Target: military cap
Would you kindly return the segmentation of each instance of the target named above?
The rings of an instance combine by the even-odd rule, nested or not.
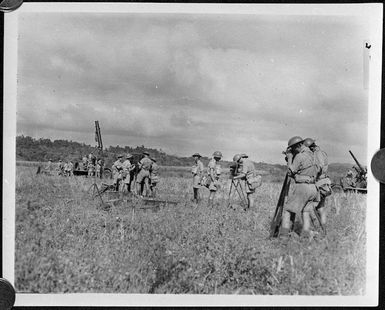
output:
[[[304,145],[308,147],[313,146],[311,145],[315,144],[315,140],[311,138],[306,138],[304,141]]]
[[[216,158],[222,158],[223,157],[221,152],[220,151],[216,151],[213,153],[213,157]]]
[[[288,147],[294,146],[295,145],[304,141],[304,139],[303,139],[299,136],[295,136],[291,138],[288,142]]]
[[[143,154],[149,156],[150,154],[146,151],[144,151]]]
[[[202,157],[199,153],[195,153],[191,156],[194,157]]]
[[[127,153],[126,158],[129,159],[133,157],[134,156],[129,153]]]
[[[117,158],[122,158],[124,156],[122,154],[118,154]]]

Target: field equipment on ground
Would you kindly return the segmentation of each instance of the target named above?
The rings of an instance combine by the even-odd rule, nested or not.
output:
[[[227,207],[230,207],[231,205],[231,198],[235,191],[237,193],[240,199],[241,206],[246,210],[248,206],[247,198],[245,193],[244,188],[247,185],[242,186],[243,183],[245,183],[245,181],[240,179],[233,179],[232,177],[228,198],[228,203]]]
[[[280,225],[281,227],[283,208],[285,203],[285,199],[287,196],[289,191],[290,185],[290,178],[288,173],[287,172],[282,186],[282,187],[277,205],[275,211],[273,219],[270,225],[270,238],[273,237],[278,237],[279,235]]]
[[[353,167],[356,172],[355,176],[354,177],[344,176],[346,177],[340,179],[340,184],[344,192],[355,192],[367,194],[367,169],[363,167],[362,166],[358,161],[352,152],[349,150],[350,155],[351,155],[355,162],[357,166],[358,167],[354,166]]]
[[[246,184],[243,187],[242,184],[246,182],[245,181],[240,179],[234,179],[235,176],[239,175],[239,171],[241,166],[239,162],[238,161],[234,161],[230,166],[230,175],[231,183],[228,196],[228,203],[227,207],[230,207],[231,203],[231,198],[235,191],[236,192],[241,201],[241,205],[245,210],[248,206],[247,199],[244,188],[245,188]],[[236,154],[233,159],[240,159],[240,154]]]
[[[146,197],[142,197],[131,192],[122,192],[117,190],[115,184],[110,184],[102,183],[100,188],[96,183],[93,183],[89,189],[90,192],[92,188],[91,195],[93,199],[98,197],[100,201],[102,206],[104,210],[110,209],[114,205],[118,203],[126,203],[131,202],[131,205],[135,207],[135,203],[134,205],[133,202],[143,202],[137,207],[140,209],[154,209],[158,208],[162,205],[164,206],[171,205],[175,205],[179,203],[178,201],[157,199]]]

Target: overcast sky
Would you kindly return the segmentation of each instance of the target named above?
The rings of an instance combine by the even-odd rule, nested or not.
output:
[[[247,152],[252,160],[273,163],[285,163],[280,152],[286,148],[288,139],[295,135],[314,137],[328,154],[330,162],[352,162],[348,150],[352,150],[358,159],[364,161],[366,157],[368,104],[367,91],[363,89],[363,41],[369,37],[366,25],[357,17],[325,16],[192,15],[170,14],[21,13],[19,23],[17,133],[39,138],[66,139],[94,145],[94,121],[99,119],[104,145],[142,145],[161,149],[170,154],[189,156],[195,152],[210,156],[215,149],[222,151],[226,160],[238,152]]]

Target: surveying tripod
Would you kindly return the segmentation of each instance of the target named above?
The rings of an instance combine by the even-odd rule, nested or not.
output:
[[[231,197],[234,193],[235,191],[238,195],[241,201],[241,206],[246,210],[248,207],[248,203],[247,198],[245,194],[244,189],[242,185],[245,181],[240,179],[231,179],[231,184],[228,197],[228,203],[227,207],[230,207],[231,203]]]

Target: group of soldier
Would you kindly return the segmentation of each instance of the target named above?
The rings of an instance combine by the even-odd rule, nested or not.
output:
[[[281,238],[287,238],[293,230],[295,220],[299,218],[302,223],[302,230],[301,235],[306,237],[310,235],[310,229],[316,215],[325,232],[326,230],[327,213],[325,206],[325,199],[332,193],[331,186],[331,181],[327,174],[328,168],[328,158],[326,153],[319,148],[314,139],[310,138],[303,139],[299,136],[295,136],[288,141],[288,147],[284,152],[287,163],[288,173],[292,185],[283,210],[280,234]],[[199,202],[199,189],[206,186],[210,192],[208,202],[208,206],[213,206],[215,194],[220,186],[219,180],[221,173],[221,168],[219,163],[222,157],[222,153],[216,150],[210,160],[206,172],[199,153],[192,154],[195,162],[192,168],[193,182],[193,197],[194,202]],[[247,199],[247,208],[253,208],[255,191],[261,184],[261,176],[257,174],[254,164],[246,154],[236,154],[233,158],[233,162],[237,170],[232,176],[232,180],[244,180]]]
[[[306,237],[310,237],[310,230],[313,220],[314,214],[319,218],[320,224],[326,233],[327,215],[325,204],[325,198],[332,194],[331,181],[327,174],[328,166],[328,158],[326,153],[319,148],[314,139],[310,138],[303,139],[299,136],[295,136],[288,141],[288,146],[285,152],[289,176],[293,185],[283,209],[282,222],[279,235],[283,238],[289,237],[294,225],[295,217],[299,217],[302,222],[302,229],[301,236]]]
[[[143,158],[139,161],[137,166],[129,161],[133,157],[130,153],[125,155],[127,156],[119,155],[117,159],[112,166],[112,169],[114,181],[114,188],[123,192],[134,192],[140,196],[147,196],[156,197],[156,186],[159,180],[159,167],[156,163],[156,158],[151,158],[149,152],[143,152]],[[132,173],[136,170],[136,173]]]
[[[55,171],[57,175],[62,176],[72,176],[73,172],[74,166],[71,160],[69,160],[66,162],[60,159],[57,165],[53,165],[52,159],[49,159],[47,164],[44,169],[44,173],[52,175]]]
[[[193,182],[193,201],[197,203],[200,201],[199,189],[206,186],[209,190],[208,206],[213,207],[215,195],[220,187],[219,179],[221,174],[221,167],[219,162],[222,158],[222,153],[219,151],[215,151],[212,156],[208,164],[207,170],[206,171],[200,158],[203,157],[198,153],[193,154],[192,156],[195,162],[192,168]],[[233,158],[234,163],[236,163],[236,173],[232,174],[232,178],[235,180],[244,180],[246,184],[247,208],[252,208],[254,203],[253,193],[255,193],[255,189],[261,185],[261,177],[256,172],[255,167],[253,162],[249,160],[247,154],[236,154]]]

